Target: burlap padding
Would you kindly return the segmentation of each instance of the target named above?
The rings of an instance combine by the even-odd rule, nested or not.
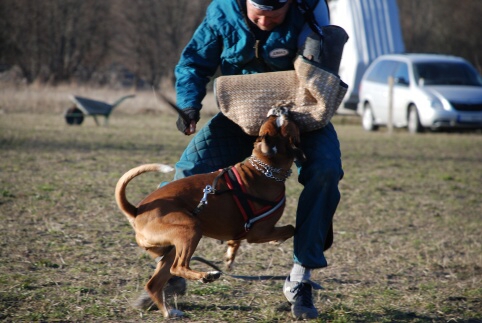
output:
[[[289,107],[294,119],[302,132],[312,131],[324,127],[330,120],[338,108],[347,90],[347,85],[341,81],[339,77],[324,70],[316,67],[300,57],[295,60],[295,71],[289,71],[264,73],[247,75],[227,76],[221,76],[216,79],[215,86],[215,95],[221,112],[238,125],[249,135],[257,136],[260,128],[265,119],[268,112],[273,106],[285,105]]]

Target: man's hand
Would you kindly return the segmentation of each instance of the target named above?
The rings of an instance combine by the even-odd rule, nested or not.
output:
[[[185,132],[183,132],[187,135],[190,135],[195,133],[196,131],[196,122],[193,120],[190,125],[188,129],[187,128]]]
[[[200,118],[199,111],[199,110],[192,108],[185,108],[187,109],[183,109],[178,113],[183,113],[183,117],[179,116],[176,125],[179,131],[185,134],[186,135],[190,135],[196,132],[196,125]]]

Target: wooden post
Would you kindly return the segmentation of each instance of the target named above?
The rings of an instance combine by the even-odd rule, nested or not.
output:
[[[388,116],[387,125],[389,134],[393,134],[393,94],[394,80],[393,76],[389,76],[388,80],[389,88],[388,101],[389,99],[388,106]]]

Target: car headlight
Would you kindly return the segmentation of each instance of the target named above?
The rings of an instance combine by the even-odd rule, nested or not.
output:
[[[435,98],[431,100],[431,107],[435,110],[440,110],[444,109],[443,103],[438,99]]]

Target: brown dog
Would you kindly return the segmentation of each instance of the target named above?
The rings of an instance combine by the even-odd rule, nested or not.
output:
[[[291,167],[295,158],[302,161],[306,158],[299,148],[300,135],[297,125],[288,118],[288,110],[284,108],[276,108],[271,110],[266,121],[261,128],[250,158],[230,168],[206,174],[195,175],[174,181],[156,190],[148,196],[136,207],[127,201],[125,193],[127,184],[135,177],[145,172],[160,171],[169,166],[156,164],[143,165],[129,171],[121,177],[117,184],[115,194],[117,203],[135,230],[137,243],[158,261],[155,271],[145,288],[165,317],[180,316],[182,312],[166,308],[163,292],[163,287],[173,275],[203,282],[211,282],[219,278],[221,272],[199,272],[190,269],[189,265],[191,257],[203,235],[219,240],[228,241],[227,261],[230,266],[241,240],[245,239],[251,243],[261,243],[273,241],[284,241],[294,235],[294,227],[290,225],[279,227],[274,227],[282,214],[284,207],[284,181],[291,172]]]

